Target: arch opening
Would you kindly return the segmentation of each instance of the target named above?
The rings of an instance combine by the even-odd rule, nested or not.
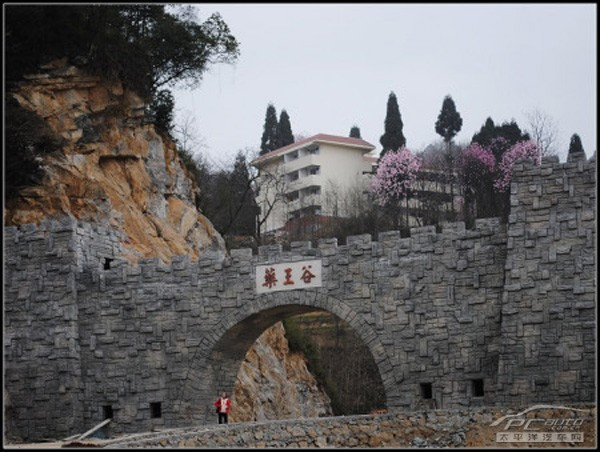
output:
[[[383,404],[388,407],[390,395],[394,396],[396,381],[389,358],[375,331],[358,315],[343,302],[333,297],[319,294],[315,291],[305,291],[292,297],[283,295],[271,295],[249,304],[247,309],[238,311],[222,319],[200,342],[207,344],[199,355],[194,358],[190,376],[199,378],[202,384],[190,384],[189,377],[181,399],[183,406],[181,412],[190,419],[200,419],[202,407],[204,407],[204,422],[214,422],[214,414],[212,404],[218,395],[224,391],[231,395],[234,391],[238,372],[248,351],[260,335],[267,329],[282,319],[315,312],[336,317],[347,323],[369,352],[383,386]]]

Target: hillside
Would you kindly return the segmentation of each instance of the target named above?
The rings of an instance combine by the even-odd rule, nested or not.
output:
[[[306,358],[302,353],[290,351],[285,329],[282,323],[278,322],[263,333],[249,350],[239,372],[232,401],[233,405],[231,422],[240,422],[332,416],[331,402],[307,367]]]

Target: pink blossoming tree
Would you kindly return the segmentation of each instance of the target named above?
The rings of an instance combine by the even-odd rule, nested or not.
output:
[[[467,184],[471,186],[476,185],[477,181],[486,176],[493,175],[496,168],[496,160],[491,150],[476,143],[471,143],[460,155],[458,161],[458,166],[463,174],[463,178]]]
[[[509,189],[514,165],[520,162],[531,161],[538,166],[541,164],[541,153],[539,148],[535,142],[531,140],[519,142],[512,146],[507,152],[503,154],[502,159],[499,165],[496,179],[493,187],[498,191],[505,191]]]
[[[532,161],[537,165],[541,165],[541,154],[535,142],[531,140],[520,141],[511,146],[508,141],[501,137],[492,140],[489,146],[482,146],[477,143],[473,143],[463,151],[458,160],[458,168],[464,191],[465,221],[472,225],[474,218],[501,216],[506,220],[510,209],[509,188],[512,177],[514,165],[527,160]],[[496,161],[496,155],[501,156]]]
[[[409,149],[403,147],[394,152],[387,152],[380,160],[377,172],[371,183],[371,189],[375,196],[381,206],[396,204],[402,199],[408,196],[414,183],[417,178],[417,173],[421,165],[420,159],[413,154]]]
[[[408,198],[410,195],[414,184],[417,179],[417,174],[421,165],[421,160],[417,157],[407,148],[402,147],[396,151],[387,152],[380,160],[375,177],[371,181],[371,190],[380,206],[384,207],[391,215],[395,228],[399,227],[400,219],[400,207],[402,199],[406,199],[406,226],[408,229],[408,217],[409,213],[408,204]]]

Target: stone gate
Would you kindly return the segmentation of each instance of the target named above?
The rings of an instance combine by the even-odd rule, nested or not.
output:
[[[238,370],[248,348],[266,328],[289,315],[324,309],[349,323],[369,349],[380,372],[389,410],[409,410],[423,405],[438,408],[490,405],[521,406],[537,402],[584,403],[595,400],[595,324],[596,158],[567,162],[545,161],[541,167],[525,167],[516,172],[511,189],[511,214],[507,225],[494,218],[477,220],[474,230],[466,230],[463,223],[446,224],[440,234],[432,227],[413,228],[409,238],[394,232],[381,233],[376,242],[368,235],[349,237],[346,245],[338,246],[336,239],[323,239],[315,249],[307,242],[295,242],[288,252],[273,246],[261,247],[256,257],[247,249],[203,255],[197,262],[178,256],[168,265],[152,258],[132,266],[120,258],[121,236],[113,230],[67,218],[5,229],[5,302],[4,306],[5,414],[7,433],[31,440],[47,437],[64,437],[84,431],[111,416],[110,434],[215,422],[211,404],[221,390],[232,392]],[[292,274],[278,273],[275,286],[262,286],[264,268],[284,268],[308,261],[318,263],[319,285],[290,290],[279,290]]]

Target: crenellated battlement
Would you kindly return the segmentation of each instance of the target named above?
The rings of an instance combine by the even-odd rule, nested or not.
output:
[[[61,220],[46,220],[39,225],[29,224],[5,228],[5,240],[20,251],[17,255],[26,255],[31,259],[35,254],[48,257],[58,256],[61,251],[67,249],[79,272],[87,271],[102,276],[107,281],[119,282],[115,275],[125,278],[129,276],[167,274],[174,272],[204,272],[208,269],[217,269],[224,266],[230,269],[242,265],[300,260],[308,257],[333,259],[337,256],[361,256],[365,254],[375,258],[390,257],[393,251],[405,256],[414,253],[442,253],[474,247],[465,243],[472,241],[490,242],[492,236],[494,243],[499,243],[500,238],[506,236],[506,225],[502,224],[499,218],[477,219],[473,230],[467,230],[463,222],[442,224],[442,232],[437,233],[435,226],[411,228],[411,237],[401,237],[399,231],[387,231],[379,234],[380,241],[373,241],[370,234],[347,236],[347,245],[338,245],[336,238],[320,239],[317,247],[313,248],[311,241],[292,242],[290,251],[284,251],[281,245],[260,246],[257,255],[253,255],[251,248],[233,249],[225,256],[216,252],[202,253],[197,261],[192,261],[188,255],[175,256],[168,264],[157,258],[142,258],[134,265],[120,257],[122,234],[102,226],[67,217]],[[10,257],[6,263],[13,263]]]

